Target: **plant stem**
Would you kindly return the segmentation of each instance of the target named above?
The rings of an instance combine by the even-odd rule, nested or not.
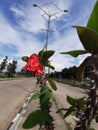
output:
[[[89,67],[90,67],[91,70],[90,71],[91,80],[90,89],[87,94],[88,94],[87,103],[86,101],[85,108],[84,107],[83,111],[80,111],[78,116],[79,120],[78,122],[77,120],[77,123],[74,129],[75,130],[88,130],[90,128],[91,122],[96,116],[97,115],[98,103],[97,95],[98,83],[98,63],[97,58],[98,60],[98,55],[93,55],[92,58],[92,62],[91,62]]]
[[[44,97],[43,95],[40,99],[40,107],[43,112],[47,112],[49,114],[50,113],[50,109],[52,105],[51,101],[50,100],[49,98],[49,102],[47,99],[47,106],[46,104],[44,108],[41,104],[42,97],[43,99]],[[39,85],[41,89],[45,87],[46,87],[46,78],[44,72],[38,80]],[[42,130],[54,130],[54,125],[51,121],[51,123],[49,122],[45,122],[44,125],[39,129]],[[42,93],[44,92],[40,91],[40,95],[42,95]]]

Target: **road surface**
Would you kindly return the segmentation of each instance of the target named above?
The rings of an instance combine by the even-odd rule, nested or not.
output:
[[[68,95],[74,97],[81,98],[79,97],[88,96],[83,93],[86,91],[80,88],[74,87],[69,85],[56,82],[57,88],[58,88],[56,92],[55,90],[54,93],[56,97],[58,102],[60,103],[61,107],[68,108],[69,105],[66,100],[66,96]],[[68,123],[69,122],[71,124],[72,128],[73,128],[75,124],[75,119],[74,121],[75,118],[71,116],[70,116],[66,119]],[[96,130],[98,130],[98,123],[95,123],[93,120],[92,125],[92,127]]]
[[[35,88],[35,80],[34,80],[31,78],[28,78],[24,79],[14,80],[0,81],[0,130],[6,130],[8,126],[15,116],[16,114],[20,109],[24,103],[27,98],[30,94],[33,88],[34,86]]]
[[[30,94],[33,89],[34,91],[36,80],[31,78],[27,78],[25,79],[17,80],[1,81],[0,82],[0,130],[6,130],[6,129],[12,120],[15,116],[16,114],[20,109],[26,100],[27,98]],[[85,96],[84,91],[84,90],[79,88],[73,87],[72,87],[69,85],[64,84],[56,82],[57,86],[57,91],[54,91],[54,93],[56,97],[58,102],[64,107],[68,107],[69,105],[66,101],[66,96],[69,95],[75,97],[80,97]],[[96,130],[98,130],[98,125],[96,125],[93,121],[93,125],[95,129]],[[69,122],[73,123],[72,118],[73,117],[69,117],[68,120]],[[30,107],[32,107],[31,105]]]

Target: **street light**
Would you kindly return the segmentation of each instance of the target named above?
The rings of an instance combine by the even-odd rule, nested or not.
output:
[[[44,14],[42,16],[47,21],[47,30],[45,30],[48,33],[46,34],[46,44],[45,44],[45,47],[47,51],[47,46],[48,46],[48,37],[49,37],[49,32],[53,30],[50,30],[50,24],[53,20],[55,20],[57,17],[56,14],[61,13],[61,12],[65,12],[65,13],[68,12],[68,10],[63,10],[61,9],[56,5],[52,2],[41,5],[40,7],[39,5],[36,4],[33,4],[33,7],[38,7]],[[50,9],[47,10],[47,8],[49,8],[50,7]],[[52,17],[55,17],[55,18],[51,19]],[[52,8],[54,8],[54,10],[52,10]],[[49,17],[47,18],[47,16]],[[53,7],[51,8],[51,7]],[[52,12],[51,11],[52,10]],[[50,10],[51,9],[51,10]],[[50,12],[49,11],[50,11]]]

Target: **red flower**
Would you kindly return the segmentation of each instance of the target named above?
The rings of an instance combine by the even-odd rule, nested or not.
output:
[[[39,62],[39,58],[37,54],[32,54],[29,58],[28,62],[27,63],[24,67],[24,70],[32,71],[35,75],[39,75],[42,74],[43,68],[42,64],[40,63]]]
[[[31,60],[34,61],[38,61],[39,59],[38,55],[36,54],[32,54],[29,58],[30,62]]]
[[[38,67],[35,72],[35,75],[40,75],[42,73],[43,69],[43,68],[42,64],[39,64]]]

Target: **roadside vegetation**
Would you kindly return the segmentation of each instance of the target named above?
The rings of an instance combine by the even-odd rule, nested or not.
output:
[[[5,56],[5,57],[0,64],[0,78],[17,78],[26,77],[30,77],[34,75],[29,71],[25,71],[22,69],[19,71],[17,71],[17,66],[18,68],[17,63],[19,63],[15,60],[14,60],[10,63],[7,56]]]
[[[49,58],[54,55],[55,51],[53,50],[47,50],[47,42],[45,46],[38,54],[34,53],[29,56],[25,56],[21,59],[27,63],[21,71],[21,75],[22,74],[26,76],[32,76],[32,74],[36,77],[37,81],[36,85],[39,87],[39,91],[33,94],[30,100],[30,101],[38,99],[39,101],[39,107],[32,111],[26,119],[23,124],[23,128],[25,129],[29,129],[34,127],[39,124],[39,130],[53,130],[55,129],[54,118],[51,114],[51,110],[52,104],[51,100],[52,96],[52,91],[56,91],[57,87],[54,81],[52,80],[54,79],[60,82],[71,84],[71,85],[80,87],[84,88],[88,88],[85,93],[88,97],[76,98],[69,96],[68,94],[66,99],[69,104],[70,104],[69,108],[61,108],[57,113],[64,111],[64,118],[68,117],[68,116],[73,114],[76,118],[75,123],[74,130],[94,130],[91,124],[94,120],[97,124],[98,122],[98,16],[97,18],[98,10],[98,1],[97,1],[94,8],[86,27],[82,26],[73,26],[77,31],[78,36],[84,48],[84,50],[74,50],[66,52],[62,52],[60,53],[66,55],[70,55],[75,58],[76,57],[87,53],[91,54],[84,59],[84,60],[79,66],[78,68],[75,66],[69,68],[65,68],[60,72],[53,72],[50,74],[46,74],[45,71],[45,67],[46,67],[53,70],[56,68],[55,67],[51,65]],[[7,58],[9,57],[5,57],[5,58],[1,64],[0,67],[1,74],[5,73],[8,77],[14,77],[16,73],[17,63],[17,61],[12,61],[12,63],[7,63]],[[53,90],[51,90],[48,86],[48,83],[52,89]],[[31,71],[33,73],[30,73],[27,71]],[[3,70],[6,70],[6,72],[3,72]]]
[[[89,82],[90,81],[86,81],[89,79],[89,68],[87,68],[85,69],[84,80],[80,82],[79,83],[76,79],[76,72],[78,67],[74,66],[71,67],[62,69],[62,70],[58,72],[58,71],[51,72],[49,77],[55,80],[55,81],[71,85],[76,87],[87,88],[88,88]],[[17,71],[17,64],[18,62],[14,60],[13,59],[12,63],[8,63],[8,58],[6,55],[5,58],[3,60],[0,64],[0,77],[1,79],[6,78],[17,78],[30,77],[34,76],[32,72],[28,71],[24,71],[22,68],[20,71]]]
[[[45,74],[45,67],[48,67],[48,69],[53,69],[54,71],[54,66],[51,65],[49,58],[53,55],[55,51],[51,50],[47,51],[47,42],[45,46],[46,47],[46,51],[44,47],[38,54],[33,54],[29,57],[25,55],[22,59],[27,63],[24,70],[28,70],[33,72],[37,78],[37,83],[39,87],[40,91],[39,92],[34,94],[31,98],[32,100],[36,98],[37,99],[39,99],[39,108],[38,108],[29,115],[23,124],[23,128],[28,129],[33,127],[37,125],[39,125],[39,130],[54,130],[55,126],[54,122],[54,118],[50,113],[50,109],[52,106],[51,100],[52,96],[52,92],[48,87],[46,82],[48,81],[49,84],[53,90],[57,90],[57,88],[54,82],[53,83],[53,78],[57,78],[61,83],[63,78],[67,79],[72,81],[70,82],[74,84],[76,83],[75,79],[80,82],[82,86],[86,86],[87,83],[89,89],[85,92],[87,96],[88,97],[76,98],[69,96],[68,94],[66,99],[69,104],[70,104],[69,108],[61,108],[58,112],[64,111],[64,115],[63,117],[65,118],[70,115],[74,114],[75,118],[76,116],[74,130],[94,130],[91,125],[91,124],[93,120],[97,123],[98,123],[98,76],[98,16],[97,18],[98,10],[98,1],[97,1],[94,8],[92,13],[89,19],[86,27],[82,26],[73,26],[77,31],[78,36],[83,46],[84,50],[74,50],[66,52],[62,52],[60,53],[66,55],[70,55],[75,58],[75,57],[88,53],[91,55],[87,56],[79,66],[78,68],[74,67],[74,69],[72,68],[62,70],[62,72],[56,72],[49,75]],[[39,116],[43,117],[40,121]],[[88,80],[88,82],[86,81],[84,80]],[[89,82],[90,79],[90,84]]]
[[[84,73],[84,75],[82,81],[77,81],[76,78],[76,74],[78,67],[75,66],[71,67],[62,69],[62,71],[56,72],[58,71],[52,72],[51,71],[50,77],[56,81],[59,82],[71,85],[72,86],[78,87],[86,89],[89,88],[90,81],[89,68],[90,67],[86,67]]]

